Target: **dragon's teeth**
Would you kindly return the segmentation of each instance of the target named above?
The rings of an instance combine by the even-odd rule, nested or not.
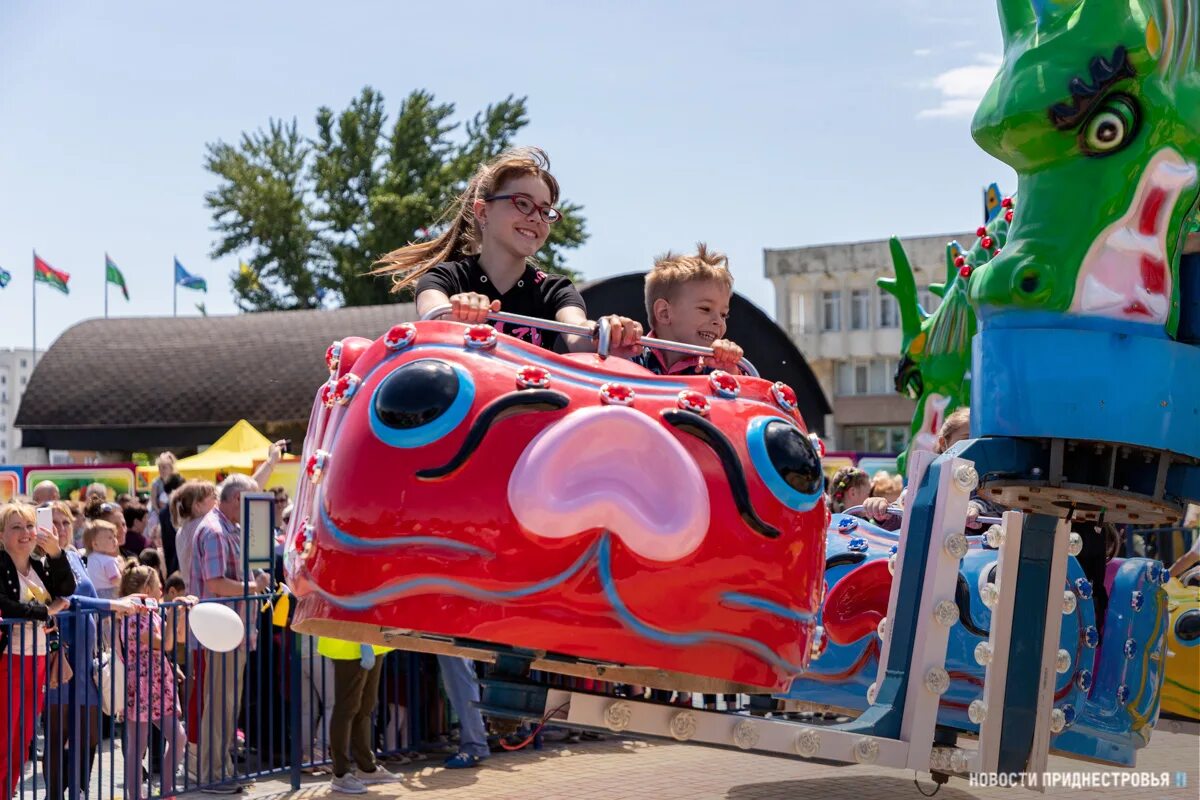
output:
[[[1107,247],[1117,251],[1147,256],[1154,259],[1161,260],[1165,257],[1158,237],[1154,235],[1143,234],[1135,231],[1128,227],[1121,227],[1110,236],[1106,242]]]
[[[1084,282],[1082,300],[1080,305],[1083,311],[1110,307],[1122,303],[1125,299],[1122,295],[1103,284],[1093,276],[1089,275]]]
[[[1135,294],[1138,299],[1153,313],[1158,317],[1164,317],[1167,312],[1167,300],[1164,294],[1151,294],[1142,287],[1137,287]]]

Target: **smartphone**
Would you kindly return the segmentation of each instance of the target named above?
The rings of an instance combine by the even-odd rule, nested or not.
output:
[[[295,454],[293,448],[293,441],[290,439],[286,439],[284,442],[284,454]]]
[[[53,517],[53,510],[49,507],[38,507],[36,510],[36,524],[39,529],[44,528],[52,533],[54,532]]]

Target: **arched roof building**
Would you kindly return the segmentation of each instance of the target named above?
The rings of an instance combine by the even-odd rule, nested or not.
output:
[[[39,361],[24,394],[16,421],[26,447],[127,452],[193,448],[210,443],[239,419],[246,419],[269,437],[302,437],[316,390],[328,375],[322,356],[330,342],[351,335],[376,338],[397,322],[414,320],[416,310],[411,302],[390,305],[309,311],[268,312],[217,317],[93,319],[66,330]],[[785,333],[766,314],[741,296],[734,296],[728,337],[740,343],[764,377],[786,382],[796,390],[802,412],[812,430],[821,432],[829,406],[812,372]],[[641,272],[593,282],[580,287],[593,313],[621,313],[644,321]]]

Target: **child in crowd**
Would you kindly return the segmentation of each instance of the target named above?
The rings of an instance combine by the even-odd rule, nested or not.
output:
[[[885,470],[881,470],[873,475],[871,479],[871,497],[882,497],[890,503],[895,502],[903,491],[903,481],[900,475],[893,476]]]
[[[115,528],[119,553],[121,556],[136,558],[137,554],[141,548],[136,551],[130,551],[126,549],[127,533],[128,529],[124,512],[118,504],[103,500],[95,493],[89,490],[89,498],[83,513],[86,518],[93,521],[100,520],[110,523]]]
[[[102,520],[95,520],[84,530],[83,541],[84,547],[87,552],[87,573],[95,587],[98,597],[102,599],[116,599],[119,595],[122,567],[119,550],[117,530],[113,524]]]
[[[124,547],[127,553],[136,558],[150,545],[144,533],[147,522],[147,512],[145,508],[137,505],[131,505],[124,508],[122,512],[126,528],[126,539]]]
[[[842,467],[834,475],[828,486],[830,510],[834,513],[843,513],[846,509],[862,505],[869,497],[871,490],[871,482],[866,472],[855,467]]]
[[[704,243],[698,243],[696,254],[684,256],[669,252],[659,257],[645,279],[645,307],[653,330],[647,336],[712,348],[714,352],[710,365],[701,357],[644,348],[632,359],[656,374],[708,374],[718,369],[739,374],[738,364],[743,354],[742,348],[725,338],[732,294],[733,279],[725,255],[708,249]]]
[[[164,621],[166,631],[175,642],[175,653],[174,658],[176,665],[185,669],[187,665],[187,642],[186,619],[181,609],[173,608]],[[187,588],[184,580],[178,571],[169,575],[163,585],[164,599],[168,603],[184,599],[187,594]]]
[[[587,323],[586,305],[569,278],[548,274],[537,268],[533,259],[547,241],[551,226],[562,218],[554,205],[560,197],[559,184],[550,172],[548,156],[537,147],[508,150],[479,167],[458,199],[443,215],[451,221],[444,233],[430,241],[407,245],[385,255],[374,273],[393,276],[395,292],[415,285],[417,312],[422,316],[438,306],[451,305],[450,318],[464,323],[483,323],[490,312],[503,310],[513,313],[579,325]],[[629,318],[610,316],[612,350],[631,346],[641,337],[641,326]],[[554,349],[558,334],[527,327],[511,327],[497,322],[496,330],[548,349]],[[580,337],[567,336],[566,344],[569,350],[594,350],[596,345]]]
[[[163,599],[162,584],[156,569],[131,561],[121,577],[120,594],[148,608],[149,612],[127,616],[121,621],[118,646],[122,648],[127,677],[124,742],[125,768],[125,796],[134,800],[142,797],[143,760],[149,743],[151,725],[157,727],[164,740],[161,777],[161,795],[165,797],[175,794],[175,773],[187,742],[176,691],[176,673],[166,654],[175,648],[174,626],[164,626],[159,607]],[[179,598],[186,604],[194,603],[196,598]]]
[[[960,407],[946,417],[940,430],[934,452],[939,455],[954,445],[969,438],[970,430],[970,408]],[[889,505],[903,506],[907,489],[892,503],[881,497],[871,497],[864,500],[863,518],[882,523],[884,528],[895,529],[899,527],[898,521],[888,510]],[[968,505],[967,520],[967,528],[977,533],[982,526],[976,520],[981,516],[999,516],[1004,510],[989,501],[973,493]]]
[[[140,552],[138,558],[138,563],[155,569],[159,574],[160,581],[165,584],[166,576],[161,553],[156,549],[152,547],[147,547]]]

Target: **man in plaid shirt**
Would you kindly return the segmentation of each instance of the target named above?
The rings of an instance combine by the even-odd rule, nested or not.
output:
[[[242,695],[244,672],[248,652],[254,648],[258,625],[251,623],[248,650],[222,653],[200,649],[194,638],[189,635],[189,644],[200,656],[196,682],[200,699],[198,719],[190,725],[189,739],[199,744],[198,780],[207,793],[234,794],[242,791],[242,783],[236,779],[231,753]],[[241,528],[241,493],[258,489],[257,483],[247,475],[233,474],[219,486],[217,507],[202,520],[196,530],[189,587],[202,599],[225,598],[242,598],[247,594],[263,594],[269,586],[269,575],[259,573],[247,588],[243,567]],[[247,601],[233,604],[244,621],[251,617]]]

